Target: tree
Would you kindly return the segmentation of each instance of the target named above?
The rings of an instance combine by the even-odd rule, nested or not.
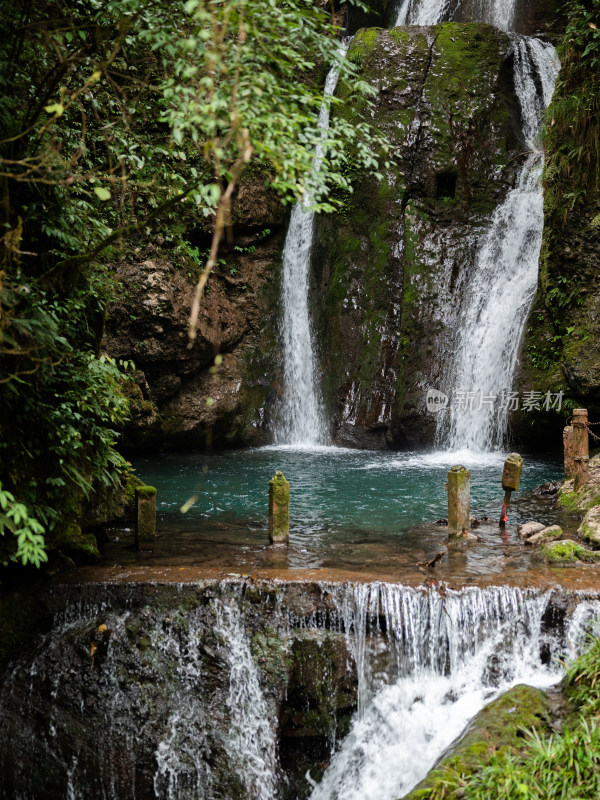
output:
[[[337,113],[324,139],[316,121],[322,104],[338,102],[323,95],[325,69],[337,61],[351,98],[368,96],[370,89],[356,78],[354,66],[340,57],[338,28],[311,0],[50,0],[42,5],[30,1],[7,8],[4,22],[7,33],[0,45],[0,224],[0,345],[3,482],[6,526],[18,534],[9,514],[17,503],[34,522],[28,561],[40,562],[42,535],[64,527],[66,518],[75,519],[82,501],[99,481],[108,484],[125,466],[116,454],[117,423],[125,413],[118,366],[99,356],[104,318],[114,286],[103,259],[116,247],[183,203],[214,220],[211,252],[200,277],[190,323],[190,340],[195,336],[197,309],[229,217],[232,195],[243,171],[252,159],[264,172],[266,181],[288,203],[309,193],[312,205],[323,212],[332,209],[331,189],[350,189],[344,174],[350,159],[354,167],[378,168],[373,149],[385,152],[385,143],[365,122],[355,127]],[[324,155],[321,170],[314,171],[315,147],[320,141]]]

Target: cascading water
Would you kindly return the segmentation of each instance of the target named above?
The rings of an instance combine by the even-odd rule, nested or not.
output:
[[[230,669],[228,703],[232,721],[226,746],[230,758],[242,778],[246,797],[256,800],[275,800],[277,785],[277,743],[269,719],[268,709],[260,686],[258,671],[250,650],[248,639],[245,634],[242,615],[238,606],[234,601],[217,607],[217,630],[228,644],[228,660]]]
[[[520,106],[524,144],[531,152],[521,168],[515,186],[495,212],[478,254],[475,272],[465,289],[464,305],[458,324],[459,342],[450,375],[452,389],[456,393],[450,408],[450,422],[447,429],[445,419],[441,418],[437,436],[451,448],[485,451],[503,446],[511,402],[510,393],[523,331],[535,292],[543,226],[543,197],[540,179],[543,163],[543,153],[535,147],[543,113],[551,99],[559,64],[554,47],[537,39],[514,35],[512,47],[515,86]]]
[[[66,611],[55,615],[51,629],[3,675],[0,691],[0,792],[1,800],[51,798],[126,800],[152,796],[164,800],[224,800],[235,797],[266,800],[289,796],[288,776],[279,761],[279,743],[286,735],[280,720],[291,718],[286,695],[306,686],[303,675],[313,675],[320,687],[336,688],[314,658],[314,643],[335,642],[340,681],[358,679],[359,709],[348,735],[339,745],[319,785],[309,774],[297,797],[307,797],[312,780],[312,800],[397,800],[420,780],[483,705],[521,681],[544,688],[560,679],[563,661],[575,655],[600,608],[600,599],[556,590],[544,593],[513,588],[415,589],[396,584],[296,584],[230,581],[219,584],[116,584],[76,587],[68,594]],[[322,751],[313,764],[327,757]],[[303,707],[294,704],[292,716]],[[301,681],[289,683],[295,673]]]
[[[282,299],[283,307],[282,330],[284,345],[284,362],[285,384],[281,423],[275,437],[278,444],[311,445],[326,443],[327,437],[319,388],[315,368],[308,301],[310,262],[314,230],[314,212],[310,210],[310,179],[309,188],[302,201],[293,207],[283,253]],[[326,79],[324,94],[326,98],[333,96],[338,80],[340,68],[339,62],[330,71]],[[328,128],[330,112],[327,100],[321,108],[318,125],[323,134]],[[323,157],[323,149],[320,143],[316,149],[313,170],[315,174],[320,170]],[[348,45],[343,43],[340,47],[340,57],[344,56]]]
[[[396,26],[407,25],[433,25],[438,23],[455,19],[463,6],[462,0],[401,0],[395,22]],[[468,6],[468,15],[470,20],[492,24],[504,31],[512,30],[516,0],[472,0]]]
[[[411,790],[427,773],[472,718],[486,704],[515,684],[524,683],[542,688],[550,686],[560,678],[559,654],[583,642],[585,627],[598,611],[598,602],[581,602],[565,624],[562,635],[544,626],[551,594],[534,594],[504,587],[456,592],[423,592],[385,584],[373,584],[345,588],[337,599],[359,670],[359,712],[351,731],[334,757],[320,784],[313,790],[310,800],[396,800]],[[386,640],[390,656],[386,669],[381,670],[382,637]]]

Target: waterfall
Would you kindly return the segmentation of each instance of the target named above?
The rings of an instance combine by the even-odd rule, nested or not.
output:
[[[314,212],[310,210],[310,178],[309,189],[302,200],[293,207],[283,253],[282,300],[283,307],[282,328],[284,351],[284,369],[285,385],[282,412],[282,420],[275,437],[278,444],[308,445],[323,444],[327,441],[327,435],[314,360],[308,297],[311,252],[314,232]],[[328,72],[324,90],[325,97],[330,98],[334,93],[339,76],[340,66],[339,62]],[[320,111],[318,126],[324,135],[329,126],[330,104],[326,99]],[[323,149],[320,143],[316,148],[313,169],[313,174],[320,170],[323,157]],[[348,43],[340,45],[340,59],[346,53]]]
[[[312,791],[311,800],[397,800],[418,784],[481,708],[515,684],[524,683],[542,688],[553,684],[561,677],[560,656],[580,644],[599,607],[598,601],[581,601],[570,615],[566,614],[559,632],[549,627],[551,593],[539,594],[506,587],[427,592],[386,584],[372,584],[344,588],[335,595],[355,657],[360,653],[359,692],[362,696],[360,709],[351,731],[334,757],[320,784]],[[384,638],[390,657],[385,668],[381,667]]]
[[[241,776],[244,787],[244,796],[253,800],[275,800],[277,784],[277,743],[270,723],[267,705],[260,686],[258,671],[250,650],[248,639],[245,633],[242,614],[236,602],[217,606],[217,622],[216,629],[224,638],[228,645],[227,653],[230,671],[229,682],[228,705],[232,721],[226,745],[227,754]]]
[[[260,686],[258,671],[250,651],[249,640],[245,632],[243,616],[237,603],[216,598],[212,604],[215,618],[214,631],[221,639],[223,656],[229,672],[226,704],[229,720],[222,740],[230,770],[235,774],[243,787],[244,796],[250,800],[275,800],[277,780],[277,745],[270,718],[269,710]],[[209,797],[214,790],[211,772],[201,747],[193,745],[198,723],[207,728],[212,727],[205,710],[195,697],[203,680],[200,655],[201,629],[196,618],[192,617],[193,624],[189,630],[190,640],[183,645],[176,637],[168,636],[167,641],[158,633],[157,646],[162,649],[177,648],[181,669],[186,675],[192,690],[177,701],[168,723],[168,734],[159,744],[155,754],[157,768],[154,778],[154,790],[157,797],[169,800],[186,800],[191,797]]]
[[[540,181],[544,153],[535,147],[543,113],[550,101],[559,65],[554,47],[537,39],[514,35],[512,42],[515,86],[521,111],[523,141],[529,154],[519,172],[515,186],[496,210],[478,253],[474,274],[464,286],[464,305],[458,322],[459,342],[450,373],[451,385],[455,394],[450,410],[450,422],[447,431],[442,430],[447,421],[441,418],[438,434],[451,449],[489,450],[503,446],[507,431],[510,396],[523,331],[536,289],[543,225],[543,196]]]
[[[102,584],[70,588],[65,612],[54,615],[52,627],[3,674],[0,691],[0,799],[34,800],[40,797],[100,798],[123,800],[154,796],[160,800],[223,799],[275,800],[289,795],[288,776],[278,760],[286,700],[292,673],[311,650],[297,649],[304,641],[323,642],[317,631],[332,636],[348,686],[357,675],[359,706],[348,735],[339,743],[321,782],[313,785],[311,800],[396,800],[418,783],[484,704],[519,682],[546,688],[561,679],[564,661],[574,657],[600,610],[599,596],[556,590],[545,592],[506,587],[468,588],[462,590],[414,588],[379,582],[355,584],[224,581],[201,584]],[[97,649],[93,658],[90,643],[96,636]],[[107,632],[97,639],[100,622]]]
[[[458,0],[418,0],[401,0],[396,19],[395,25],[432,25],[454,19],[463,4]],[[472,0],[468,7],[468,14],[470,21],[489,23],[505,31],[512,30],[516,3],[516,0]]]

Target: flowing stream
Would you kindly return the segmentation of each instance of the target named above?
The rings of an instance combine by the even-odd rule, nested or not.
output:
[[[281,322],[284,348],[284,370],[285,386],[280,425],[275,437],[278,444],[306,445],[325,444],[328,438],[315,364],[308,299],[309,279],[315,215],[310,209],[310,187],[302,201],[293,207],[283,253],[282,292],[283,316]],[[331,97],[336,89],[340,68],[339,62],[328,72],[324,90],[325,97]],[[325,101],[320,112],[318,127],[324,133],[328,130],[330,111],[329,104]],[[315,174],[320,170],[323,158],[323,147],[319,144],[316,149],[313,170]],[[344,56],[349,43],[342,43],[340,47],[340,57]]]
[[[465,287],[464,303],[458,326],[459,342],[450,371],[452,392],[461,392],[462,401],[451,403],[449,427],[444,430],[447,420],[440,419],[440,437],[450,449],[464,448],[485,451],[502,447],[506,437],[511,400],[511,392],[523,331],[536,290],[543,225],[543,195],[540,180],[543,163],[543,152],[535,147],[543,114],[551,99],[559,65],[554,46],[534,38],[514,35],[512,46],[515,85],[521,111],[523,142],[529,154],[520,170],[515,186],[496,210],[479,250],[474,274]]]

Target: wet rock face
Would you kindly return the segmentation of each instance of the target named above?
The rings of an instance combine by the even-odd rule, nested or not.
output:
[[[359,31],[347,53],[377,92],[373,123],[383,131],[390,144],[390,166],[381,179],[363,174],[353,176],[354,193],[345,197],[342,212],[320,219],[314,251],[313,305],[324,381],[324,394],[333,417],[337,441],[356,446],[420,446],[432,438],[436,416],[425,411],[426,387],[440,385],[453,339],[462,288],[474,267],[475,238],[509,188],[522,155],[508,36],[487,25],[451,23],[427,28]],[[340,113],[360,115],[361,109],[351,102]],[[344,98],[343,85],[337,91]]]
[[[343,633],[318,627],[314,613],[319,606],[326,620],[327,606],[318,590],[299,586],[284,593],[271,585],[255,587],[238,583],[234,585],[146,585],[78,587],[72,597],[64,587],[50,598],[57,611],[51,631],[37,642],[29,659],[24,659],[3,677],[0,695],[0,797],[54,800],[68,796],[122,800],[143,800],[157,797],[206,799],[264,797],[260,787],[276,789],[280,797],[292,786],[290,797],[306,797],[311,789],[303,774],[318,761],[323,769],[331,756],[333,742],[345,735],[356,707],[356,674]]]
[[[210,241],[209,222],[199,220],[182,238],[194,239],[198,245],[169,246],[161,236],[113,266],[119,286],[118,299],[109,312],[104,347],[109,356],[135,362],[134,381],[126,389],[132,404],[132,419],[125,430],[125,445],[128,449],[183,448],[205,446],[208,440],[219,446],[265,443],[267,410],[273,391],[273,375],[277,358],[277,302],[281,250],[284,236],[286,215],[277,198],[264,189],[258,176],[243,182],[236,196],[233,212],[233,239],[221,247],[219,264],[209,280],[200,315],[196,343],[188,350],[187,330],[195,283],[204,263],[204,252]],[[218,354],[223,360],[212,372]]]
[[[597,286],[600,273],[600,229],[592,222],[600,212],[600,202],[596,201],[571,209],[566,220],[563,212],[546,215],[537,298],[529,319],[523,346],[517,383],[526,390],[555,393],[560,389],[579,406],[588,408],[592,422],[600,419],[600,293]],[[557,443],[565,416],[561,413],[542,416],[533,434],[542,439],[549,430]],[[522,438],[531,437],[531,424],[524,414],[513,423]]]

